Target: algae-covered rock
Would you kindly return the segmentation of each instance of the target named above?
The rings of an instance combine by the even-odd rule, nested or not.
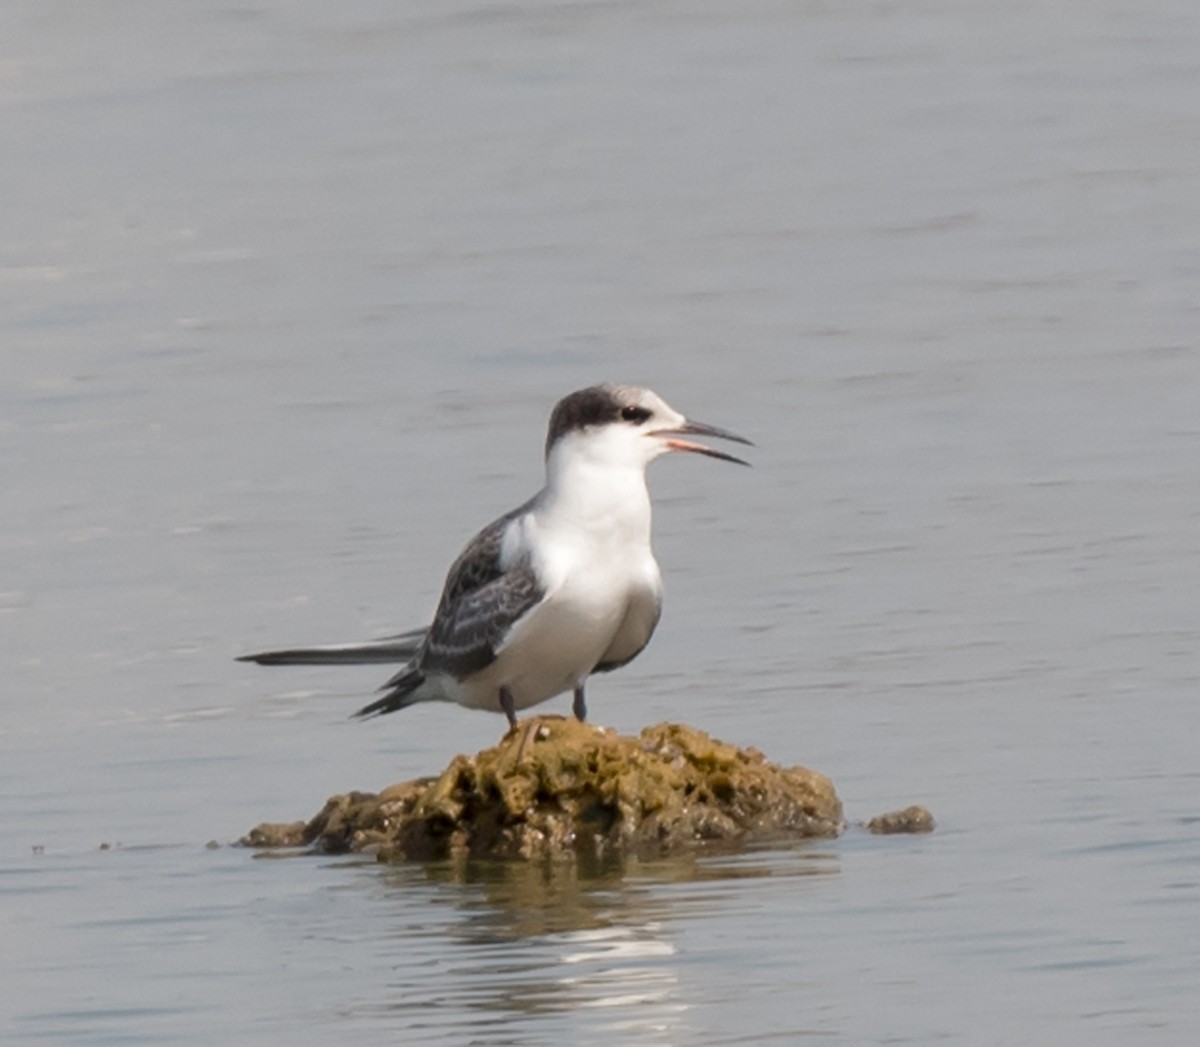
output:
[[[889,812],[876,816],[866,823],[866,827],[872,834],[883,835],[905,833],[916,834],[932,832],[936,826],[930,810],[920,805],[913,805],[903,809]]]
[[[438,777],[397,784],[375,794],[357,792],[334,796],[308,824],[260,825],[240,841],[249,847],[307,846],[326,852],[374,852],[383,860],[495,857],[668,853],[709,841],[747,842],[770,836],[834,836],[842,828],[842,807],[828,778],[801,767],[786,769],[767,761],[759,751],[724,744],[693,728],[672,724],[652,725],[635,737],[623,736],[570,719],[547,717],[520,723],[495,746],[472,757],[457,756]]]

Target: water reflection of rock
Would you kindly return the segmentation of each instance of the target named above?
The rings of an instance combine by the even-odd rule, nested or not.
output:
[[[498,857],[531,859],[567,855],[599,861],[608,855],[657,855],[677,853],[700,846],[744,845],[765,839],[836,835],[842,827],[842,807],[830,780],[802,767],[785,768],[770,762],[759,751],[728,745],[684,725],[662,724],[644,729],[638,737],[626,737],[569,719],[548,717],[529,720],[513,729],[497,745],[472,757],[458,756],[438,777],[394,785],[378,794],[352,793],[331,798],[321,812],[307,823],[263,824],[241,841],[255,847],[305,845],[327,853],[354,851],[375,853],[385,860]]]
[[[839,859],[818,837],[833,837],[843,828],[841,804],[828,778],[803,768],[779,768],[757,751],[727,745],[689,727],[666,724],[648,728],[635,738],[620,736],[570,720],[549,717],[521,723],[494,747],[471,757],[459,756],[437,777],[394,785],[380,792],[335,795],[310,822],[259,826],[242,841],[257,847],[292,845],[323,853],[367,852],[394,863],[371,882],[392,902],[379,911],[388,947],[380,958],[393,973],[381,995],[347,1004],[356,1016],[459,1042],[521,1042],[526,1019],[537,1025],[538,1042],[686,1043],[704,1040],[711,1001],[697,987],[697,947],[729,956],[728,943],[705,943],[704,930],[714,912],[742,914],[748,932],[771,924],[774,904],[799,905],[824,893]],[[910,809],[878,821],[890,831],[913,831],[923,823]]]
[[[393,866],[382,881],[395,908],[380,918],[394,921],[397,973],[385,996],[355,1008],[403,1020],[427,1034],[479,1038],[481,1043],[523,1027],[513,1022],[536,1017],[541,1043],[552,1040],[561,1021],[561,1040],[671,1044],[696,1041],[704,1033],[693,1020],[694,980],[681,965],[689,950],[683,941],[714,912],[744,907],[751,922],[759,916],[746,880],[772,884],[796,878],[795,897],[803,897],[803,880],[816,887],[839,873],[838,856],[816,840],[726,854],[694,853],[651,861],[613,855],[598,861],[447,861]],[[421,961],[426,941],[439,960],[433,967]]]

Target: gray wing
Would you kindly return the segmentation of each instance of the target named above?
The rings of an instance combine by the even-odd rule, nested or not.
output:
[[[515,622],[540,602],[544,595],[528,561],[519,562],[506,570],[501,567],[500,556],[504,535],[512,521],[528,509],[528,502],[490,524],[472,540],[450,569],[434,619],[413,665],[423,673],[444,673],[460,679],[484,669],[495,659],[496,651]],[[406,667],[384,687],[395,686],[407,671]]]
[[[443,673],[460,680],[484,669],[495,660],[497,649],[515,622],[542,600],[543,594],[528,563],[522,563],[505,572],[499,572],[498,562],[494,562],[496,573],[474,588],[454,591],[449,582],[457,580],[453,570],[433,623],[416,658],[398,672],[380,688],[384,695],[354,714],[363,717],[392,712],[419,701],[419,689],[430,673]],[[477,581],[487,575],[483,558],[473,558],[466,566]]]
[[[476,589],[464,593],[440,608],[418,661],[421,671],[446,673],[460,679],[484,669],[495,660],[496,652],[514,624],[541,601],[544,595],[528,563],[522,563]]]

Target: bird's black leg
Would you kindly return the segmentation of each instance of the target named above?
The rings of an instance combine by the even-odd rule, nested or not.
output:
[[[580,684],[574,689],[573,712],[576,718],[581,722],[585,722],[587,712],[585,698],[584,685]]]
[[[511,727],[517,726],[517,720],[512,693],[507,686],[501,686],[499,692],[499,702],[501,709],[506,716]]]

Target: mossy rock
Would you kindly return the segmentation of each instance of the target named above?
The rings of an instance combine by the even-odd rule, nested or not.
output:
[[[906,834],[921,834],[934,832],[936,822],[928,809],[919,805],[912,805],[903,809],[879,815],[866,822],[864,826],[868,831],[877,835]]]
[[[377,794],[356,792],[334,796],[309,823],[263,824],[239,841],[253,847],[303,846],[326,853],[369,852],[386,861],[468,858],[536,858],[549,856],[660,855],[714,843],[743,844],[770,837],[836,836],[843,826],[841,804],[828,777],[804,768],[781,768],[754,749],[743,749],[714,740],[702,731],[672,723],[648,727],[637,737],[623,736],[570,719],[544,716],[520,723],[495,746],[472,757],[457,756],[439,776],[390,786]]]

